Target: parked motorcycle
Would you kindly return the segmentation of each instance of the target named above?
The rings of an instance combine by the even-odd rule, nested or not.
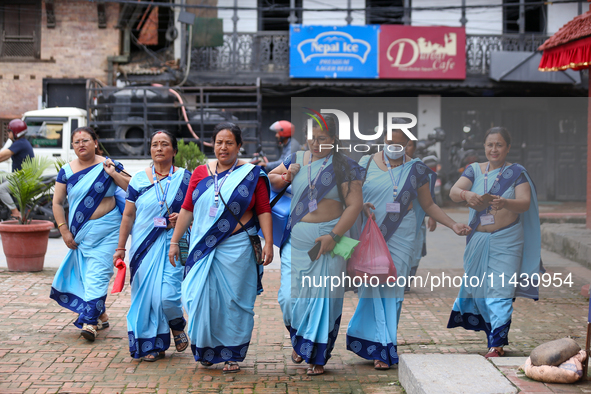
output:
[[[432,171],[436,172],[438,176],[434,186],[435,199],[435,203],[441,207],[443,203],[442,188],[442,181],[440,176],[441,168],[440,161],[435,150],[431,148],[438,142],[441,142],[445,140],[445,131],[440,128],[436,128],[434,133],[430,133],[427,138],[428,139],[417,140],[416,143],[415,157],[421,159]]]
[[[30,217],[34,220],[42,220],[53,221],[55,228],[51,229],[49,236],[51,238],[59,238],[61,235],[57,226],[57,224],[53,215],[52,206],[52,202],[53,194],[47,194],[47,193],[38,197],[33,205],[27,208],[31,210],[31,214]],[[4,221],[10,219],[11,215],[11,211],[7,206],[0,202],[0,220]],[[46,190],[52,188],[56,181],[57,175],[49,175],[43,177],[42,183],[46,186]],[[64,207],[67,218],[68,210],[68,204],[66,200]]]
[[[478,154],[475,148],[474,135],[467,135],[462,141],[451,143],[449,146],[449,161],[450,167],[445,176],[445,180],[443,188],[443,195],[447,198],[449,198],[449,194],[453,186],[461,176],[467,166],[479,160]]]

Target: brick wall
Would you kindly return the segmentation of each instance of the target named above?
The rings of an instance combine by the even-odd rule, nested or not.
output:
[[[41,36],[41,60],[34,62],[14,62],[0,61],[0,118],[12,118],[21,117],[24,112],[38,109],[38,96],[42,94],[42,86],[43,78],[95,78],[105,83],[107,79],[107,56],[119,55],[120,49],[120,31],[115,28],[119,14],[119,4],[105,3],[107,22],[107,29],[98,29],[98,16],[96,3],[85,0],[55,0],[54,10],[56,21],[56,28],[47,29],[44,0],[42,3]]]

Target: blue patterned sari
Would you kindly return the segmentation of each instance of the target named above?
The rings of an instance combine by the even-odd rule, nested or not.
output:
[[[61,306],[79,314],[78,318],[74,323],[75,327],[82,328],[83,324],[97,325],[98,317],[106,311],[105,304],[110,279],[113,273],[112,256],[117,246],[119,229],[121,221],[120,202],[123,198],[121,189],[117,187],[110,176],[104,171],[102,162],[74,174],[69,164],[64,165],[58,175],[58,182],[67,184],[67,193],[70,210],[68,217],[69,228],[78,246],[74,251],[70,249],[56,273],[49,296]],[[103,199],[115,195],[118,205],[110,212],[98,219],[89,220]]]
[[[257,234],[256,214],[248,223],[243,224],[247,232],[241,229],[232,234],[238,223],[234,215],[239,218],[244,214],[254,194],[259,177],[266,176],[260,167],[249,164],[245,164],[236,168],[228,177],[221,188],[220,193],[226,203],[228,208],[220,201],[215,216],[210,216],[210,208],[215,205],[214,198],[213,177],[209,176],[201,180],[191,194],[194,205],[193,224],[189,254],[185,268],[185,278],[182,284],[182,299],[183,305],[188,314],[188,331],[195,360],[216,363],[228,361],[242,362],[247,354],[254,325],[254,305],[256,296],[262,292],[261,279],[264,268],[256,264],[252,247],[248,236]],[[224,177],[227,172],[222,172],[219,176]]]
[[[128,187],[127,200],[136,205],[136,216],[131,233],[132,239],[130,254],[130,281],[132,286],[131,305],[127,315],[127,321],[130,353],[133,358],[140,358],[152,352],[162,352],[170,348],[170,330],[182,331],[185,326],[181,301],[181,284],[183,277],[183,268],[179,263],[175,268],[169,263],[168,254],[174,228],[169,229],[154,227],[153,217],[168,217],[167,207],[161,208],[156,195],[157,184],[152,184],[144,170],[133,176]],[[165,199],[170,213],[179,212],[189,184],[191,173],[180,167],[174,173]]]
[[[424,220],[425,213],[418,203],[418,189],[429,182],[432,196],[437,175],[417,158],[403,165],[393,169],[394,180],[400,178],[396,201],[400,203],[400,213],[386,213],[386,203],[392,202],[392,181],[387,171],[382,171],[373,160],[369,167],[363,189],[363,202],[371,202],[376,208],[375,212],[376,220],[385,239],[399,277],[408,278],[412,263],[415,259],[416,241],[420,236],[420,225]],[[359,290],[359,302],[347,330],[347,349],[367,360],[379,360],[389,365],[398,364],[397,341],[397,331],[404,295],[404,286],[384,287],[361,286]],[[366,166],[370,156],[363,156],[359,165]],[[364,226],[368,221],[364,217]],[[413,203],[412,209],[407,208]]]
[[[292,182],[292,196],[291,215],[288,221],[287,228],[291,233],[281,251],[281,287],[279,291],[279,301],[283,314],[284,323],[290,334],[293,349],[309,364],[325,365],[330,358],[339,330],[343,305],[343,288],[333,291],[327,287],[302,286],[302,277],[309,277],[313,281],[328,276],[341,277],[345,270],[345,260],[336,254],[333,258],[330,253],[323,254],[315,261],[309,260],[308,251],[313,247],[316,238],[329,233],[341,218],[322,223],[309,223],[300,221],[309,211],[308,205],[310,198],[307,177],[308,166],[311,166],[311,176],[313,180],[322,167],[323,160],[317,160],[308,165],[303,162],[304,152],[293,153],[284,163],[287,169],[292,161],[301,165],[301,169]],[[315,188],[314,197],[319,201],[325,198],[340,201],[331,156],[319,177]],[[344,181],[363,179],[364,169],[348,158],[350,170]]]
[[[489,193],[509,199],[515,199],[515,186],[528,181],[531,189],[531,199],[528,211],[520,214],[515,222],[491,233],[475,231],[487,210],[478,212],[470,208],[470,225],[473,231],[467,238],[467,244],[464,255],[464,269],[467,277],[486,278],[481,286],[475,288],[463,283],[453,307],[447,328],[462,327],[467,330],[486,331],[489,347],[501,347],[508,344],[508,336],[513,308],[513,299],[518,296],[538,299],[538,287],[531,284],[514,286],[509,283],[513,276],[518,280],[523,273],[530,279],[534,273],[539,274],[540,270],[541,238],[538,205],[535,187],[525,168],[518,164],[513,164],[504,170],[499,181],[494,181]],[[484,191],[484,176],[478,163],[473,163],[461,174],[472,181],[472,191],[482,195]],[[488,179],[495,179],[501,168],[489,172]],[[493,282],[487,277],[492,274]]]

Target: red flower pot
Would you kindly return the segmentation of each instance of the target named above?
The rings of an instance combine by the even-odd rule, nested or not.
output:
[[[0,235],[2,239],[3,250],[6,257],[8,269],[10,271],[19,271],[30,272],[43,270],[44,258],[47,250],[49,234],[50,229],[54,228],[54,224],[50,221],[34,220],[30,224],[24,225],[18,224],[18,221],[8,221],[0,222]]]

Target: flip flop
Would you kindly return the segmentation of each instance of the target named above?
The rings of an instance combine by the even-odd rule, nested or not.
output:
[[[310,376],[315,376],[319,375],[324,374],[324,369],[320,370],[322,371],[317,371],[316,369],[317,365],[312,365],[314,366],[308,367],[307,371],[307,375]]]
[[[96,338],[97,334],[97,330],[92,326],[87,324],[83,324],[82,330],[81,333],[82,337],[91,342],[94,342]]]
[[[186,350],[189,345],[189,341],[187,336],[185,332],[183,331],[182,333],[173,337],[175,344],[175,345],[177,352],[182,352]]]
[[[202,365],[206,367],[209,367],[213,365],[213,363],[206,361],[202,360],[200,361],[201,365]]]
[[[483,357],[487,358],[500,357],[504,356],[504,352],[505,353],[501,348],[500,352],[497,348],[492,347],[488,350],[490,351]]]
[[[142,358],[143,361],[150,362],[154,362],[158,360],[166,358],[165,357],[165,352],[150,352],[152,353],[148,353],[147,356],[152,356],[151,358],[143,357]]]
[[[374,369],[379,370],[387,370],[391,368],[385,363],[383,364],[386,364],[386,366],[380,365],[379,366],[378,362],[383,362],[379,360],[374,360]]]
[[[299,362],[294,356],[294,351],[292,351],[291,358],[292,362],[296,364],[299,364],[303,362],[303,358],[296,353],[297,357],[300,357]]]
[[[224,374],[231,373],[236,373],[240,371],[240,368],[237,362],[229,361],[224,362],[225,366],[230,367],[236,366],[239,368],[235,369],[224,369],[222,371]]]
[[[108,328],[110,325],[108,321],[104,321],[104,322],[99,319],[98,318],[97,325],[97,330],[102,330]]]

